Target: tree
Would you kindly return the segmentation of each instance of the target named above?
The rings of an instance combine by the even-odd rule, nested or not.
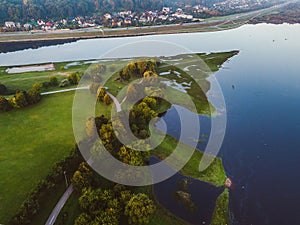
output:
[[[89,187],[89,183],[88,179],[81,171],[77,170],[74,174],[71,180],[71,181],[73,184],[76,191],[80,193],[83,189]]]
[[[125,208],[125,215],[128,216],[128,220],[130,224],[148,224],[151,217],[154,213],[156,208],[153,202],[147,195],[143,193],[138,193],[140,194],[132,195],[134,196],[130,199]]]
[[[143,76],[144,78],[151,77],[158,77],[158,75],[154,72],[150,70],[151,71],[148,71],[144,72]]]
[[[127,71],[129,70],[123,69],[121,70],[120,70],[119,74],[120,78],[124,81],[129,81],[131,77],[129,72]]]
[[[154,109],[156,107],[157,103],[156,99],[152,97],[147,96],[143,99],[143,103],[144,102],[152,109]]]
[[[71,85],[77,85],[78,84],[80,80],[79,73],[77,72],[73,73],[72,73],[68,75],[68,81],[69,81]]]
[[[129,164],[129,165],[140,166],[144,165],[145,161],[145,159],[148,159],[150,155],[148,151],[140,151],[129,148],[125,146],[122,146],[118,152],[119,159],[123,162]]]
[[[90,224],[92,220],[90,216],[89,215],[85,213],[81,213],[76,219],[74,225],[86,225]]]
[[[96,222],[93,224],[110,225],[118,225],[119,223],[119,216],[117,210],[113,208],[109,208],[102,212],[101,212],[99,216],[97,216],[94,222]]]
[[[40,101],[41,100],[41,96],[40,92],[34,89],[31,89],[33,90],[29,90],[27,93],[28,99],[29,104],[34,104]]]
[[[51,86],[57,86],[58,84],[58,80],[56,76],[51,76],[50,78],[50,82]]]
[[[5,95],[7,93],[7,89],[5,85],[1,84],[0,85],[0,95]]]
[[[40,83],[35,83],[32,87],[33,90],[39,91],[42,89],[43,85]]]
[[[29,104],[27,100],[27,93],[24,91],[17,91],[14,98],[15,98],[15,103],[17,108],[21,108],[25,107]]]
[[[94,190],[90,188],[89,188],[82,190],[82,194],[79,199],[79,204],[81,209],[89,215],[93,216],[100,213],[102,209],[102,205],[100,200],[100,196],[102,192],[101,189],[98,189]]]
[[[107,94],[106,93],[103,99],[104,103],[107,105],[111,104],[112,102],[112,101],[111,97]]]
[[[99,102],[103,102],[104,101],[104,97],[106,94],[106,89],[103,87],[99,87],[97,91],[97,98]]]
[[[0,111],[8,111],[12,109],[13,107],[10,103],[5,97],[1,96],[0,97]]]

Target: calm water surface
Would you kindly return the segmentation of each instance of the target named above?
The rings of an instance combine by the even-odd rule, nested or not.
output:
[[[227,128],[225,138],[219,155],[222,159],[228,176],[232,178],[234,185],[230,193],[230,206],[235,215],[238,224],[247,225],[261,225],[268,224],[273,225],[300,224],[300,181],[299,177],[300,165],[300,145],[299,141],[300,129],[300,25],[247,25],[234,30],[212,33],[203,33],[168,35],[126,38],[84,40],[60,46],[43,47],[39,49],[19,51],[0,55],[0,65],[24,64],[54,61],[64,61],[97,58],[116,46],[141,40],[161,40],[179,44],[195,52],[206,52],[230,50],[240,50],[240,54],[231,59],[216,75],[224,94],[227,108]],[[173,108],[163,117],[170,126],[167,130],[175,136],[181,130],[175,122]],[[134,51],[120,52],[120,56],[130,57],[135,56]],[[157,197],[163,201],[164,197]],[[202,118],[203,124],[207,122]],[[191,112],[186,111],[187,116]]]

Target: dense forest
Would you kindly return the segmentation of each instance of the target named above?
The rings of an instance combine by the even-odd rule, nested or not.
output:
[[[44,19],[59,19],[77,16],[86,16],[96,14],[103,14],[108,12],[112,12],[124,10],[129,10],[137,12],[141,12],[147,10],[161,10],[163,6],[178,7],[188,4],[193,5],[200,4],[209,5],[216,0],[194,0],[190,1],[186,0],[174,0],[176,1],[168,0],[0,0],[0,23],[7,21],[11,21],[26,22],[32,19],[36,20],[41,18]]]

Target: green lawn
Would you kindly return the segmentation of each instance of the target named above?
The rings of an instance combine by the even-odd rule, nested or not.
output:
[[[53,164],[69,153],[75,142],[73,135],[71,119],[72,113],[72,106],[73,92],[43,97],[39,104],[20,110],[16,110],[5,113],[0,113],[0,128],[1,132],[0,143],[0,215],[0,223],[7,223],[10,218],[14,215],[25,198],[31,189],[35,187],[39,180],[43,179],[49,172]]]

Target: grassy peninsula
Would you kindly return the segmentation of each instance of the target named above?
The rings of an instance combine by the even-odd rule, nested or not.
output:
[[[38,181],[44,178],[50,170],[52,165],[61,158],[67,155],[75,143],[72,128],[72,105],[74,92],[67,92],[44,96],[39,104],[18,110],[13,110],[9,112],[0,112],[0,118],[1,122],[0,127],[2,134],[0,138],[1,143],[0,150],[0,171],[1,176],[0,187],[0,219],[1,223],[7,224],[9,220],[15,213],[32,188],[37,185]],[[67,67],[70,62],[56,63],[54,71],[32,72],[13,74],[6,74],[7,67],[0,67],[0,83],[5,84],[8,90],[27,89],[37,82],[47,82],[50,76],[54,76],[60,77],[59,81],[69,74],[76,71],[81,73],[87,69],[90,65],[82,61],[76,65]],[[196,151],[186,166],[182,169],[181,173],[188,176],[211,183],[217,186],[223,185],[226,176],[221,159],[216,158],[213,164],[205,171],[201,173],[198,172],[198,166],[203,153],[199,151]],[[211,71],[217,71],[224,62],[229,58],[237,54],[236,51],[224,53],[199,54],[200,58],[206,62]],[[157,205],[158,209],[150,224],[185,224],[163,210],[161,206]],[[174,138],[167,136],[163,143],[154,151],[154,155],[163,159],[171,153],[177,141]],[[45,204],[39,217],[36,224],[44,223],[52,209],[55,201],[64,191],[63,184],[59,184],[56,193],[53,193],[53,204]],[[108,90],[113,94],[117,94],[120,89],[127,84],[115,81],[119,73],[115,73],[107,83]],[[188,77],[183,70],[177,70],[182,73],[182,77],[176,77],[171,73],[168,78],[176,80],[177,84],[187,81]],[[110,108],[100,102],[97,106],[98,113],[110,116]],[[167,60],[158,67],[158,73],[162,73],[172,69],[172,66],[168,64]],[[224,196],[217,205],[227,206],[228,195],[225,192]],[[188,64],[188,58],[181,56],[176,56],[182,58],[182,64]],[[61,89],[57,87],[50,89],[45,89],[42,91],[57,90]],[[198,111],[203,113],[203,108],[199,103]],[[193,95],[193,91],[191,88],[188,94]],[[68,202],[66,206],[73,210],[73,209]],[[170,106],[167,104],[162,112]],[[100,62],[108,66],[108,62]],[[73,196],[68,201],[74,201]],[[217,217],[220,213],[216,211]],[[185,148],[190,148],[186,144]]]

